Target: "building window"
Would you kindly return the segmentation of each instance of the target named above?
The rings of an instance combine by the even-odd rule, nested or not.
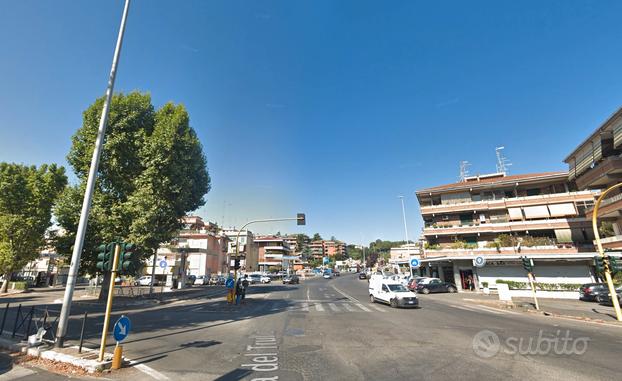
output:
[[[527,189],[526,192],[527,196],[534,196],[539,195],[541,194],[541,190],[538,188],[534,188],[532,189]]]

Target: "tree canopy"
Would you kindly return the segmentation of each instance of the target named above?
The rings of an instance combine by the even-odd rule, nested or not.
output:
[[[312,241],[318,241],[322,240],[322,238],[320,234],[319,233],[315,233],[312,238]]]
[[[52,206],[59,195],[66,186],[67,182],[64,168],[53,165],[43,165],[39,167],[8,163],[0,163],[0,272],[6,275],[2,289],[6,289],[11,274],[39,256],[40,250],[46,245],[45,236],[46,230],[50,227]]]
[[[96,246],[119,239],[137,244],[144,257],[153,254],[160,244],[171,240],[180,228],[180,218],[205,204],[204,196],[210,189],[210,180],[201,144],[190,123],[190,118],[184,106],[167,103],[156,111],[152,104],[150,95],[137,92],[126,94],[115,94],[112,99],[106,134],[88,225],[82,257],[81,272],[91,272],[95,270],[96,259]],[[83,125],[72,138],[72,145],[67,158],[79,181],[64,192],[54,210],[58,223],[69,233],[57,241],[57,249],[59,253],[69,254],[75,239],[83,196],[104,98],[94,101],[83,114]]]

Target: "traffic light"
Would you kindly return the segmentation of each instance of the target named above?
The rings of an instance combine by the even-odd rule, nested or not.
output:
[[[237,257],[234,261],[234,269],[236,270],[240,269],[241,265],[240,267],[240,259],[237,259]]]
[[[522,258],[521,256],[522,264],[523,268],[529,273],[533,272],[533,260],[525,256],[523,256]]]
[[[297,216],[297,225],[306,225],[306,217],[304,213],[298,213]]]
[[[610,269],[613,275],[614,274],[621,271],[622,271],[622,259],[611,256],[609,258]]]
[[[600,273],[604,272],[604,257],[598,255],[594,257],[594,264],[596,272],[596,273]]]
[[[109,244],[103,244],[98,247],[98,253],[97,257],[98,261],[96,267],[99,271],[103,272],[107,272],[111,271],[112,267],[112,263],[114,252],[114,242]]]
[[[136,252],[136,245],[129,243],[120,243],[120,253],[119,257],[117,270],[119,273],[132,275],[136,273],[140,266],[140,261]]]

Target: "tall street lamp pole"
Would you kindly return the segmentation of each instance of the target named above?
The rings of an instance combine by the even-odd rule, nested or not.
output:
[[[99,163],[103,146],[107,121],[116,75],[124,34],[126,22],[130,4],[130,0],[126,0],[122,17],[115,50],[103,107],[96,140],[88,176],[79,222],[72,254],[72,257],[58,325],[55,345],[62,348],[67,329],[67,327],[76,280],[80,264],[81,255],[83,248],[89,213],[92,201]]]
[[[405,242],[407,246],[407,252],[409,257],[408,264],[410,271],[411,278],[413,276],[412,267],[410,264],[410,250],[409,243],[407,226],[405,212],[404,202],[404,198],[403,196],[399,196],[401,203],[405,233]]]

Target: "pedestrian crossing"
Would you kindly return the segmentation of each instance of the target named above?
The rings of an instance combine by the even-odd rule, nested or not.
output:
[[[365,304],[349,301],[346,302],[342,301],[321,300],[305,301],[293,301],[289,300],[285,306],[282,301],[270,301],[265,304],[254,306],[258,310],[268,310],[272,312],[277,312],[281,310],[292,312],[317,313],[333,314],[338,313],[367,313],[374,312],[385,313],[391,308],[387,306],[374,304]]]

